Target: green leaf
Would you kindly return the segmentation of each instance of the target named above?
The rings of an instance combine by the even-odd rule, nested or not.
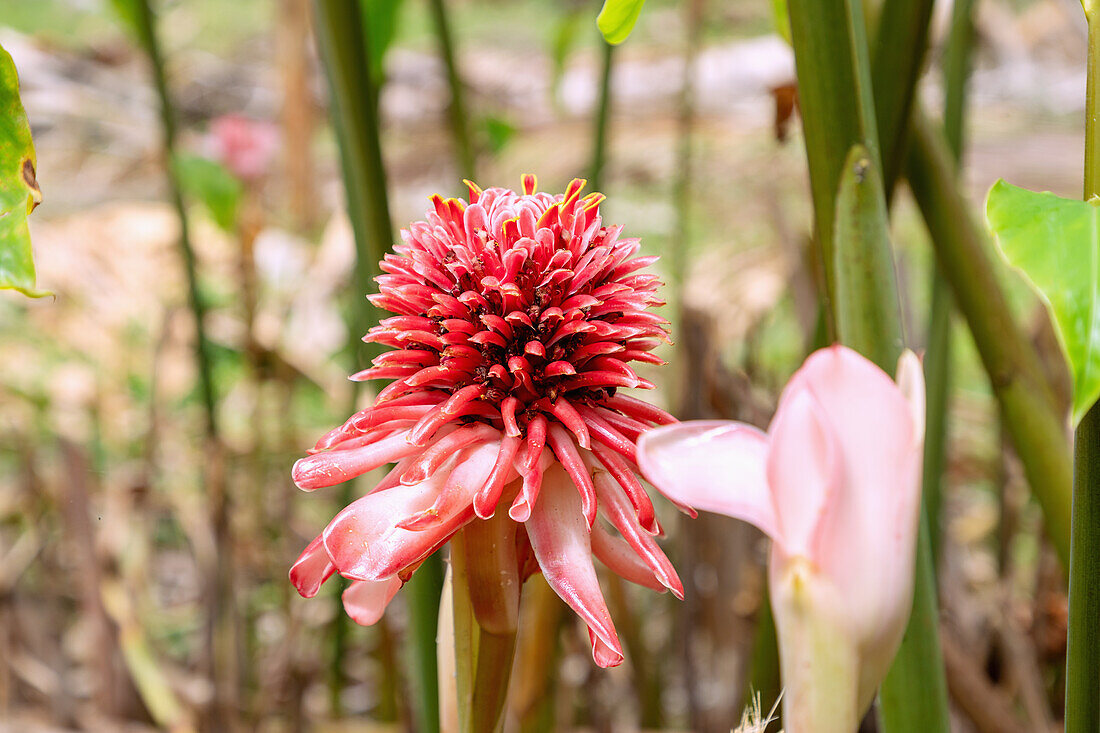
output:
[[[1075,425],[1100,395],[1100,212],[1095,203],[1062,198],[1048,192],[1033,192],[999,180],[991,189],[987,200],[986,217],[999,249],[1006,260],[1022,273],[1043,301],[1052,315],[1060,343],[1069,363],[1073,379],[1073,419]]]
[[[607,42],[614,45],[620,44],[627,39],[636,23],[645,0],[606,0],[597,18],[597,25]]]
[[[27,217],[43,198],[36,180],[36,158],[29,124],[20,98],[18,74],[10,54],[0,46],[0,289],[14,289],[30,297],[42,297],[50,293],[35,289],[36,278]]]
[[[243,191],[243,184],[222,165],[210,159],[194,155],[178,155],[176,162],[176,169],[181,186],[186,192],[200,201],[208,210],[212,218],[219,227],[228,232],[234,232],[237,224],[237,214]]]
[[[483,126],[487,141],[487,146],[493,154],[497,154],[510,142],[517,132],[515,125],[503,118],[492,116],[486,116],[483,121]]]
[[[892,373],[904,348],[896,274],[889,236],[889,221],[882,179],[865,145],[857,144],[850,149],[843,168],[838,192],[834,242],[835,304],[837,331],[841,341],[868,357],[887,373]]]

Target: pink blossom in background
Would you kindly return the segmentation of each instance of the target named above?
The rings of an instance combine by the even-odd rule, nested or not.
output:
[[[580,195],[585,182],[574,179],[562,196],[536,192],[534,176],[523,176],[523,193],[469,184],[470,200],[433,198],[427,217],[401,232],[403,243],[384,259],[373,304],[392,313],[363,339],[391,347],[353,380],[391,379],[372,405],[330,432],[292,470],[296,484],[305,491],[337,484],[391,463],[397,464],[371,492],[345,508],[305,550],[289,574],[302,596],[312,596],[335,571],[354,581],[342,597],[347,611],[359,623],[372,624],[420,563],[467,524],[492,519],[514,558],[508,569],[516,589],[533,572],[541,571],[550,585],[588,625],[595,661],[602,666],[618,665],[623,652],[598,583],[592,556],[628,580],[682,597],[682,582],[653,538],[661,532],[651,502],[636,474],[636,440],[654,425],[676,422],[667,413],[619,390],[654,386],[633,371],[630,362],[663,363],[651,351],[667,339],[666,320],[648,311],[659,304],[657,276],[643,271],[655,257],[637,257],[639,239],[620,238],[622,226],[605,226],[599,212],[602,194]]]
[[[910,614],[920,503],[920,481],[924,424],[924,383],[919,360],[909,351],[900,359],[898,384],[866,358],[841,345],[814,352],[788,383],[767,434],[745,423],[718,421],[687,422],[651,430],[639,439],[638,460],[647,479],[673,500],[748,521],[770,536],[769,586],[779,637],[784,685],[784,723],[788,732],[844,730],[854,716],[856,728],[894,658]],[[833,727],[824,719],[835,713],[842,722]]]
[[[212,120],[209,127],[208,144],[211,156],[220,162],[237,177],[245,181],[255,181],[263,177],[269,170],[278,149],[280,136],[278,129],[274,124],[235,114],[227,114]]]

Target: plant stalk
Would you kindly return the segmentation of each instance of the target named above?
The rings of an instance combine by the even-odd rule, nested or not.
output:
[[[464,89],[458,67],[445,0],[429,0],[430,9],[438,43],[440,55],[444,63],[451,97],[448,107],[449,120],[457,161],[461,169],[460,174],[471,180],[476,179],[476,155],[469,133],[464,98]]]
[[[790,0],[788,4],[797,75],[814,210],[815,236],[819,244],[825,278],[824,297],[829,318],[833,315],[835,199],[845,160],[853,144],[864,144],[876,168],[881,165],[872,98],[866,37],[862,15],[862,3],[857,0]]]
[[[590,189],[594,191],[602,191],[604,170],[607,154],[607,145],[612,93],[612,72],[615,46],[608,43],[602,37],[597,41],[601,48],[601,67],[600,90],[593,134],[593,148],[589,178]]]
[[[313,0],[315,30],[330,89],[333,120],[339,143],[349,218],[355,235],[356,255],[353,290],[355,296],[349,310],[349,347],[354,365],[363,368],[379,348],[363,344],[359,338],[378,322],[380,312],[371,303],[358,300],[374,289],[374,278],[380,273],[379,262],[392,245],[393,230],[388,203],[386,173],[382,156],[378,110],[378,89],[371,75],[371,57],[365,16],[358,0]],[[411,683],[418,702],[412,707],[420,713],[419,728],[427,732],[438,730],[438,694],[434,644],[437,624],[441,563],[438,556],[427,559],[411,582],[410,603],[417,607],[410,611],[412,630],[410,650],[415,677]],[[341,612],[334,621],[330,681],[334,710],[338,711],[343,679],[343,656],[351,621]],[[347,483],[342,499],[349,504],[353,486]]]
[[[176,148],[177,132],[174,109],[168,88],[164,61],[157,33],[155,16],[149,0],[138,0],[133,3],[138,37],[151,66],[153,84],[158,98],[169,193],[180,227],[178,244],[185,271],[189,303],[195,326],[195,359],[204,414],[206,460],[203,479],[208,496],[217,567],[209,568],[206,592],[207,613],[205,635],[207,672],[214,688],[211,723],[216,728],[229,731],[234,728],[236,697],[239,690],[234,603],[234,570],[233,547],[229,517],[230,505],[225,478],[224,456],[219,436],[216,389],[214,384],[212,352],[205,325],[207,306],[200,289],[197,260],[190,236],[188,220],[177,164]]]
[[[907,161],[907,178],[929,230],[941,271],[950,286],[957,306],[966,319],[995,394],[1001,406],[1006,425],[1033,492],[1043,510],[1046,528],[1064,566],[1068,567],[1072,467],[1064,423],[1036,353],[1013,318],[988,254],[989,243],[972,218],[968,203],[957,185],[954,162],[942,134],[917,110],[913,116],[913,138]]]
[[[932,271],[931,300],[924,367],[926,384],[926,430],[923,469],[923,495],[926,508],[934,563],[938,563],[941,546],[941,515],[948,430],[948,410],[951,388],[950,370],[952,346],[951,330],[953,307],[949,287],[938,266]],[[952,10],[952,21],[943,60],[943,71],[945,92],[944,115],[944,132],[957,168],[961,160],[966,102],[966,87],[969,74],[973,30],[971,17],[973,0],[956,0]]]
[[[1069,575],[1069,616],[1068,620],[1065,733],[1096,733],[1100,728],[1100,402],[1092,406],[1077,425],[1074,438],[1074,467]],[[1086,201],[1100,194],[1100,78],[1100,18],[1093,0],[1087,0],[1084,4],[1088,27],[1084,190],[1083,196]]]

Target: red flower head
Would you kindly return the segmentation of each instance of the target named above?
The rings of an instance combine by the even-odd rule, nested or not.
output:
[[[305,491],[336,484],[387,464],[397,464],[370,494],[347,506],[306,549],[289,573],[300,593],[309,598],[334,571],[354,581],[343,596],[346,610],[358,623],[375,623],[390,599],[421,562],[467,524],[491,518],[500,506],[508,507],[506,524],[515,548],[515,573],[520,580],[541,569],[550,585],[588,624],[596,663],[609,667],[622,662],[622,651],[593,569],[592,554],[626,579],[682,597],[682,584],[653,537],[660,532],[651,501],[637,477],[636,439],[652,425],[675,422],[665,411],[617,392],[621,388],[654,387],[630,368],[629,362],[663,363],[650,352],[667,337],[666,321],[647,309],[660,304],[657,276],[639,272],[657,258],[637,256],[639,239],[620,239],[621,226],[604,226],[599,213],[602,194],[580,195],[585,181],[573,179],[563,196],[537,192],[534,176],[523,176],[523,194],[501,188],[481,189],[469,182],[470,200],[431,198],[435,209],[401,233],[404,242],[385,258],[372,303],[397,315],[383,320],[363,340],[393,347],[353,380],[393,379],[372,405],[320,439],[311,454],[294,465],[294,482]],[[599,513],[617,532],[597,521]]]

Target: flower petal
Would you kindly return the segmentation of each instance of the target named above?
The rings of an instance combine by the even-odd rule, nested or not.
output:
[[[369,445],[345,450],[331,450],[301,458],[294,465],[292,473],[294,482],[300,489],[309,490],[330,486],[343,482],[422,450],[407,441],[408,431],[401,431]]]
[[[580,498],[567,475],[559,465],[554,464],[545,472],[541,494],[526,525],[528,535],[540,567],[549,585],[588,625],[593,643],[593,657],[601,667],[615,666],[623,661],[623,653],[609,611],[603,598],[592,561],[592,551],[588,529],[581,510]]]
[[[493,466],[499,446],[497,442],[488,443],[468,449],[453,457],[424,482],[411,486],[396,486],[385,491],[370,494],[354,502],[337,515],[323,532],[324,542],[333,563],[341,574],[352,579],[379,581],[396,574],[429,554],[474,516],[472,505],[473,495],[483,484]],[[421,530],[408,530],[397,525],[434,507],[440,520]],[[446,495],[446,501],[434,506],[441,495]]]
[[[678,502],[747,521],[774,538],[778,532],[775,511],[765,474],[768,439],[764,433],[749,425],[727,421],[691,421],[651,429],[642,434],[638,442],[638,461],[643,474],[661,493]]]
[[[608,569],[627,580],[659,592],[663,592],[668,589],[656,576],[651,568],[637,555],[626,541],[619,537],[613,535],[599,522],[593,526],[591,533],[592,552]]]
[[[818,536],[821,520],[840,488],[841,464],[834,438],[814,395],[805,389],[790,394],[781,404],[771,426],[770,437],[771,443],[767,461],[767,478],[776,508],[779,534],[777,538],[789,555],[816,559],[815,540]]]
[[[335,567],[331,562],[323,543],[323,538],[319,535],[304,550],[289,571],[289,577],[299,594],[306,598],[311,598],[315,596],[324,582],[335,572]]]
[[[378,622],[389,603],[403,584],[398,577],[393,576],[386,579],[375,581],[360,580],[351,582],[349,586],[342,592],[342,600],[344,608],[349,617],[360,625],[369,626]]]

